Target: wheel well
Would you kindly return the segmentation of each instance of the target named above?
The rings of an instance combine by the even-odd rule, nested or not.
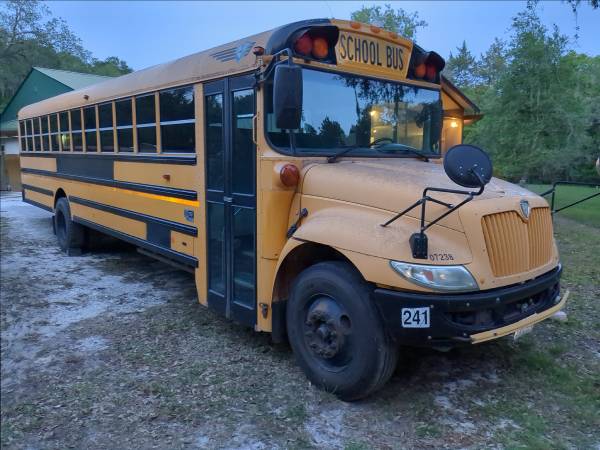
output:
[[[56,208],[56,205],[59,199],[65,197],[65,198],[67,197],[66,194],[62,188],[60,188],[56,191],[54,201],[54,205]]]
[[[343,261],[347,262],[353,266],[350,260],[341,253],[333,248],[326,245],[309,242],[301,245],[292,250],[285,258],[276,275],[273,292],[272,303],[272,339],[276,342],[281,342],[285,340],[287,336],[285,321],[285,307],[290,294],[291,287],[296,277],[305,269],[317,263],[325,261]]]

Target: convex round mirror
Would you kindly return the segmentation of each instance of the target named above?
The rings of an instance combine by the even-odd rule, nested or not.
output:
[[[444,169],[449,178],[454,182],[459,185],[470,188],[480,187],[488,183],[491,179],[493,170],[491,160],[487,153],[478,147],[470,145],[460,144],[449,149],[445,155],[444,160]]]

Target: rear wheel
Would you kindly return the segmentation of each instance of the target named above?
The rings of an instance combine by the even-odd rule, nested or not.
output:
[[[80,254],[85,238],[85,231],[83,226],[72,221],[69,203],[67,199],[63,197],[58,200],[55,208],[54,225],[59,247],[69,255],[76,255]]]
[[[323,262],[310,267],[302,272],[295,281],[287,308],[286,317],[289,340],[299,364],[311,381],[318,386],[333,393],[343,400],[350,401],[366,397],[381,387],[392,376],[397,360],[397,348],[386,335],[378,311],[370,299],[370,288],[351,265],[341,262]]]

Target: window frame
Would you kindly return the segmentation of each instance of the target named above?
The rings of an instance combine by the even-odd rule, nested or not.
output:
[[[82,132],[84,136],[83,145],[83,151],[86,153],[96,153],[99,151],[98,140],[98,111],[97,104],[86,106],[81,108],[82,112]],[[86,111],[93,110],[94,118],[94,128],[88,130],[86,123]],[[96,148],[95,150],[88,150],[88,133],[94,133],[94,144]]]
[[[267,88],[266,84],[273,81],[273,74],[269,80],[265,82],[263,94],[263,132],[266,142],[271,149],[276,152],[287,156],[310,157],[317,157],[326,158],[335,154],[335,148],[332,148],[330,153],[316,152],[306,151],[310,149],[302,151],[303,147],[280,147],[274,144],[269,136],[267,115],[268,107],[268,97],[266,93]],[[440,97],[440,101],[442,101],[442,92],[441,85],[435,85],[431,87],[412,84],[410,82],[390,79],[382,77],[376,77],[359,74],[352,72],[343,72],[339,70],[333,70],[316,67],[301,65],[302,70],[312,70],[332,74],[347,75],[359,77],[376,81],[395,83],[412,87],[416,87],[433,91],[439,91]],[[387,154],[381,153],[369,155],[351,152],[344,156],[360,158],[413,158],[416,156],[405,153]],[[431,152],[422,154],[430,159],[440,159],[443,157],[441,147],[440,152],[436,153]],[[443,125],[443,119],[440,122],[440,147],[441,145],[441,132]]]
[[[161,154],[159,126],[157,125],[159,122],[159,118],[158,91],[139,94],[133,97],[134,101],[135,115],[135,130],[134,139],[138,153],[149,154]],[[138,120],[138,114],[137,105],[138,99],[145,98],[148,97],[153,97],[154,117],[154,122],[147,122],[140,124]],[[150,128],[154,126],[155,136],[155,151],[141,151],[138,137],[139,136],[138,129]]]
[[[117,152],[116,122],[116,114],[115,101],[109,101],[96,104],[97,112],[97,129],[99,145],[98,146],[98,152],[106,154],[107,153],[113,153]],[[111,127],[100,127],[100,108],[108,105],[110,106],[111,120]],[[102,132],[112,131],[113,149],[104,151],[102,144]]]
[[[135,105],[134,96],[130,96],[113,100],[113,112],[114,130],[116,143],[115,148],[115,152],[129,154],[137,154],[137,139],[136,126]],[[117,103],[125,102],[130,101],[131,120],[131,124],[118,126],[117,107]],[[122,151],[121,146],[119,141],[118,130],[126,130],[131,128],[132,132],[132,151]]]
[[[172,87],[157,91],[157,123],[158,121],[157,131],[161,138],[161,153],[177,155],[184,155],[195,154],[197,145],[196,138],[196,91],[195,84],[187,84],[185,85]],[[190,88],[193,96],[192,111],[192,119],[185,119],[162,121],[160,115],[160,93],[182,89],[187,89]],[[184,124],[193,124],[194,144],[191,151],[169,151],[165,152],[162,148],[162,126],[180,125]]]

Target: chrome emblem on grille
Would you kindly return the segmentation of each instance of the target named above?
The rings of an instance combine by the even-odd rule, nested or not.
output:
[[[528,201],[526,200],[521,200],[520,203],[520,208],[523,215],[526,219],[529,219],[530,213],[530,206]]]

